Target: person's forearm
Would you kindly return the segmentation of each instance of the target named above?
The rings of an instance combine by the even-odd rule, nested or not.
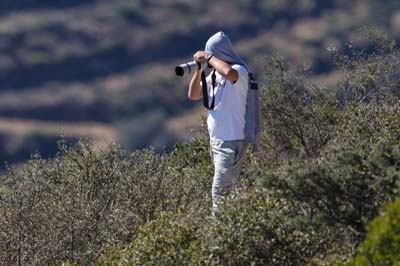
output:
[[[227,79],[233,82],[236,82],[238,78],[238,74],[236,70],[232,68],[231,67],[228,63],[214,56],[208,61],[208,62],[217,72]]]
[[[191,80],[189,87],[188,94],[188,98],[191,100],[197,100],[202,98],[203,96],[202,89],[200,85],[201,75],[201,69],[197,70]]]

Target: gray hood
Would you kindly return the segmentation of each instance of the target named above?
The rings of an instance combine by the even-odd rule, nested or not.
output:
[[[205,51],[220,59],[233,64],[239,64],[245,66],[248,71],[249,72],[251,72],[249,68],[240,57],[236,54],[234,50],[231,42],[229,38],[224,32],[220,31],[209,38],[207,42],[205,47]]]

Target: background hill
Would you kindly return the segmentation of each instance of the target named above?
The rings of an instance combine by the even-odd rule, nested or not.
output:
[[[290,64],[310,64],[313,79],[318,82],[333,85],[341,75],[334,69],[327,47],[345,52],[351,44],[364,45],[358,33],[360,27],[373,25],[384,29],[397,39],[400,35],[400,5],[399,1],[358,0],[354,1],[332,0],[321,1],[313,0],[262,0],[213,1],[173,0],[158,1],[94,0],[85,1],[67,0],[46,1],[41,0],[17,1],[2,0],[0,4],[0,160],[12,163],[24,161],[37,149],[45,157],[54,155],[57,150],[57,140],[63,132],[72,141],[86,135],[92,137],[98,148],[108,141],[115,141],[132,150],[152,145],[158,150],[179,140],[187,140],[192,136],[190,129],[199,126],[199,118],[204,112],[198,103],[191,103],[186,98],[186,87],[188,80],[175,77],[173,72],[175,64],[190,60],[194,52],[203,48],[208,37],[217,31],[223,30],[229,34],[239,54],[259,72],[263,72],[264,56],[278,52],[288,59]]]

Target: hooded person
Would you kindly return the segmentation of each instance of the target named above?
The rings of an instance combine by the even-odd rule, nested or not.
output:
[[[204,106],[208,109],[207,124],[210,137],[210,151],[214,167],[214,172],[212,188],[213,214],[217,211],[222,198],[228,193],[232,186],[238,183],[241,170],[248,144],[253,144],[253,152],[258,149],[261,131],[261,119],[258,90],[257,84],[248,66],[236,53],[228,36],[223,32],[218,32],[209,38],[205,47],[205,51],[199,51],[194,54],[194,60],[202,66],[207,65],[213,69],[207,78],[200,67],[194,74],[189,85],[188,96],[191,100],[203,99]]]

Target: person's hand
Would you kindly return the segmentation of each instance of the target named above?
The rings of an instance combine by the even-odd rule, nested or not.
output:
[[[195,61],[199,63],[201,63],[201,64],[206,62],[206,55],[208,54],[204,51],[199,51],[195,53],[193,57],[194,61]]]

